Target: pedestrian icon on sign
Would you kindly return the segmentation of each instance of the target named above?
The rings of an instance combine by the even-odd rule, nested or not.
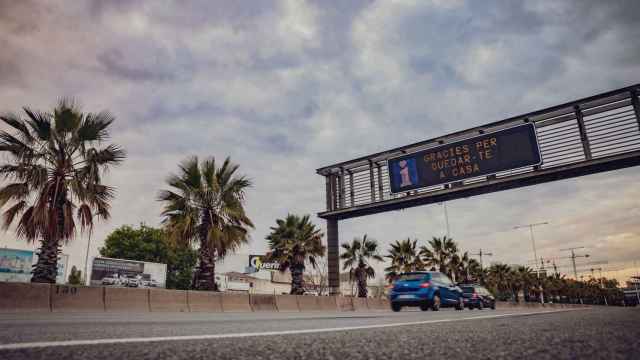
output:
[[[418,177],[415,160],[414,158],[409,158],[407,159],[403,159],[396,162],[392,163],[392,169],[394,184],[397,189],[408,188],[413,188],[418,185]]]

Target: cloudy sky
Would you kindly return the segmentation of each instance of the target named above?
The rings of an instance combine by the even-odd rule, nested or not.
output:
[[[266,250],[264,238],[273,222],[289,213],[312,213],[318,226],[325,223],[314,215],[324,207],[324,179],[314,173],[318,167],[497,120],[640,82],[640,2],[636,1],[385,1],[103,1],[43,2],[0,0],[0,111],[18,111],[22,105],[48,110],[63,96],[77,98],[88,112],[108,109],[116,115],[112,138],[130,154],[124,164],[110,172],[106,182],[118,188],[112,220],[97,227],[91,249],[94,256],[108,232],[123,224],[158,224],[161,205],[155,199],[168,174],[176,170],[176,164],[189,155],[231,157],[256,184],[247,195],[247,209],[256,226],[250,245],[225,263],[223,268],[241,270],[248,254]],[[535,229],[539,255],[550,258],[568,256],[561,248],[583,245],[594,260],[609,261],[605,268],[623,278],[640,258],[639,169],[630,169],[449,202],[451,235],[467,250],[487,249],[495,255],[486,261],[525,263],[533,258],[528,231],[511,229],[515,225],[546,220],[551,224]],[[392,240],[410,237],[423,240],[446,233],[442,206],[434,205],[341,222],[340,234],[342,241],[367,233],[381,242],[384,250]],[[83,265],[86,240],[83,236],[63,248],[75,265]],[[0,246],[30,248],[7,231],[0,239]],[[569,265],[568,260],[558,260],[559,267]]]

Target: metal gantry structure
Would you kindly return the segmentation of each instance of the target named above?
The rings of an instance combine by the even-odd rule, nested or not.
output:
[[[339,266],[338,221],[345,219],[479,195],[640,165],[640,84],[631,86],[570,102],[412,144],[384,151],[317,169],[317,173],[325,178],[326,209],[317,215],[327,221],[328,258],[329,268],[329,286],[336,292],[339,288]],[[463,180],[448,184],[431,186],[400,193],[391,193],[387,160],[398,156],[432,148],[526,123],[534,124],[543,164]]]

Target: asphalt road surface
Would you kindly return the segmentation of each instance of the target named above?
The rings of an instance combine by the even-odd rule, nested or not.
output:
[[[456,311],[447,309],[439,312],[404,311],[400,313],[327,313],[171,314],[0,314],[0,359],[207,359],[423,359],[427,358],[504,359],[640,359],[640,308],[612,308],[599,307],[591,309],[559,309],[552,311],[525,309]]]

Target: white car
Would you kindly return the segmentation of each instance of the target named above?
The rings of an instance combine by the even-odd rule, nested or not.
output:
[[[101,282],[102,282],[102,285],[120,285],[121,283],[120,279],[119,279],[116,274],[115,276],[108,276],[103,278]]]

